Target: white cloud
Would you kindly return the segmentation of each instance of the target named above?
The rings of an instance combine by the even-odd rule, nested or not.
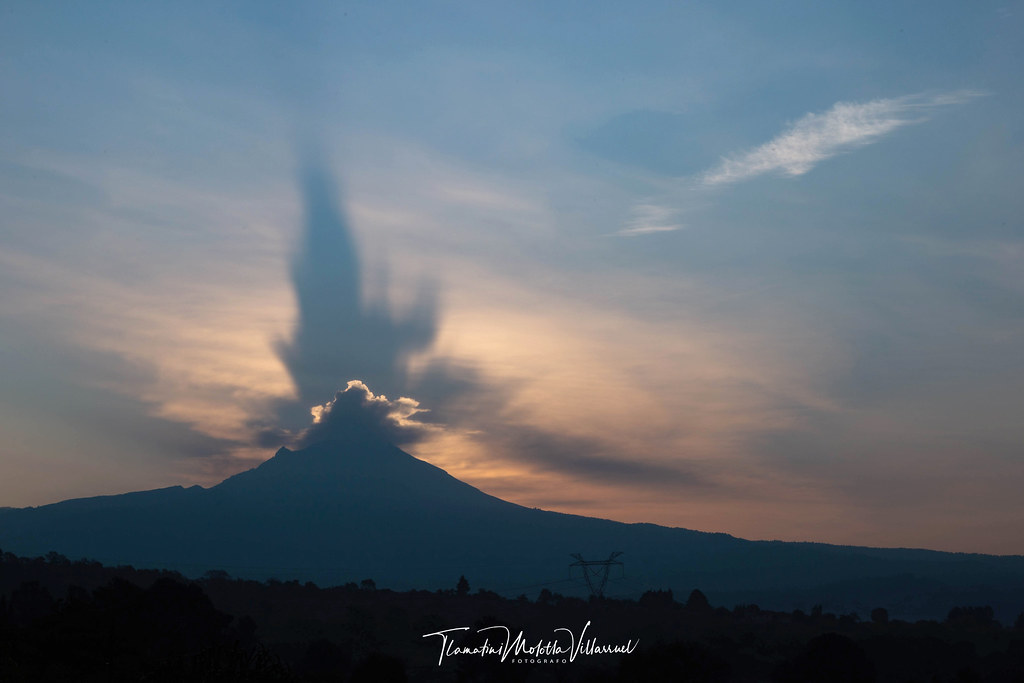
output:
[[[684,225],[672,221],[675,213],[672,209],[660,205],[652,204],[638,204],[633,209],[633,218],[628,222],[627,227],[613,234],[617,236],[630,237],[661,232],[675,231],[681,229]]]
[[[880,99],[862,103],[840,102],[824,113],[809,113],[794,123],[784,132],[768,142],[744,153],[723,159],[717,166],[704,173],[701,178],[704,185],[719,185],[737,182],[766,173],[779,173],[791,176],[803,175],[823,160],[841,153],[876,142],[883,136],[901,127],[926,120],[925,112],[936,107],[963,103],[983,94],[975,91],[956,91],[931,95],[920,94],[888,99]]]
[[[346,395],[350,394],[355,397],[350,402],[374,410],[379,416],[400,425],[406,425],[412,416],[426,410],[419,407],[419,401],[406,397],[401,397],[396,400],[390,400],[384,395],[375,395],[365,383],[360,380],[349,380],[345,389],[337,393],[334,399],[322,405],[315,406],[310,409],[314,424],[324,424],[332,411]]]
[[[405,444],[415,442],[431,431],[436,431],[439,426],[420,423],[411,418],[419,413],[426,412],[415,399],[401,397],[396,400],[390,400],[384,395],[375,395],[365,383],[360,380],[347,381],[346,389],[337,392],[330,402],[310,408],[314,423],[299,437],[302,446],[341,437],[350,438],[355,435],[373,434],[396,444]]]

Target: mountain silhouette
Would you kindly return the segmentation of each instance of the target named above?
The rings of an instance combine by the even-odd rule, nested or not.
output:
[[[342,440],[325,441],[294,452],[284,447],[260,466],[233,476],[210,488],[178,486],[148,491],[70,500],[40,507],[0,510],[0,549],[23,555],[42,555],[53,550],[72,558],[87,557],[109,564],[170,568],[194,576],[218,568],[240,577],[312,580],[324,586],[371,578],[380,586],[398,589],[450,589],[463,574],[475,585],[510,595],[538,592],[543,585],[566,594],[586,594],[583,582],[569,580],[570,552],[588,559],[604,559],[613,551],[623,551],[623,578],[613,572],[607,593],[637,597],[643,590],[671,587],[681,595],[698,586],[715,602],[759,602],[762,607],[790,609],[804,601],[864,613],[884,603],[892,613],[919,616],[947,613],[952,601],[986,602],[1008,612],[1024,606],[1024,558],[740,539],[728,535],[646,524],[631,524],[522,507],[487,494],[368,433],[353,433]]]

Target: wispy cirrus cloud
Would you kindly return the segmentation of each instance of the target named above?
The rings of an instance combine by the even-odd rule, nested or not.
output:
[[[648,234],[675,231],[680,229],[684,226],[674,220],[675,210],[661,205],[645,203],[636,205],[633,209],[633,216],[625,228],[614,233],[614,235],[624,237],[633,237]]]
[[[861,102],[839,102],[824,113],[808,113],[775,138],[755,148],[735,156],[723,158],[719,164],[701,175],[700,181],[708,187],[738,182],[767,173],[778,173],[790,176],[798,176],[808,172],[820,162],[833,156],[873,143],[899,128],[927,120],[927,112],[934,108],[964,103],[985,94],[979,91],[962,90],[936,94],[919,94]]]

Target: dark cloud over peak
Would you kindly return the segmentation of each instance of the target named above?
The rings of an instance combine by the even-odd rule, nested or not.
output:
[[[412,419],[416,414],[424,411],[416,400],[404,396],[392,401],[383,395],[375,395],[366,384],[359,380],[350,380],[344,390],[337,392],[332,400],[312,408],[313,423],[299,438],[300,445],[305,446],[324,441],[359,439],[374,437],[399,445],[417,441],[429,427]]]

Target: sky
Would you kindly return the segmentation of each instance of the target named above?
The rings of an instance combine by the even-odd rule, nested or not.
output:
[[[14,1],[0,13],[0,506],[39,505],[70,498],[176,485],[210,484],[355,421],[373,426],[417,456],[490,493],[524,505],[633,522],[650,522],[754,538],[1023,555],[1024,378],[1024,3],[604,2],[59,3]]]

